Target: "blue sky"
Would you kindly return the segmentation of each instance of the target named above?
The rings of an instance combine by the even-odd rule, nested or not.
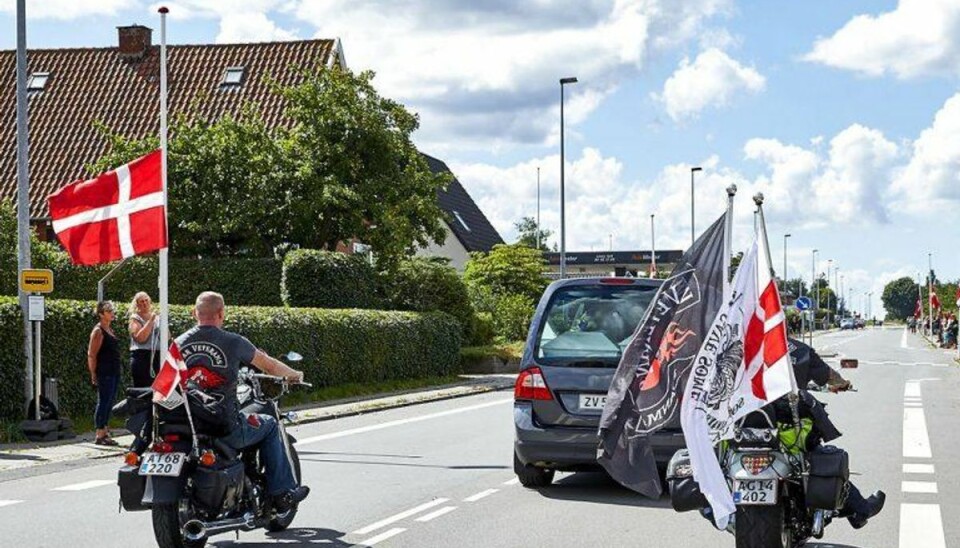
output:
[[[703,229],[722,209],[726,185],[738,184],[736,244],[745,249],[752,235],[751,194],[764,191],[772,250],[779,266],[783,232],[791,232],[788,259],[790,275],[810,275],[811,249],[820,248],[821,272],[830,258],[839,266],[847,289],[874,293],[874,311],[880,311],[879,293],[890,278],[925,270],[928,251],[941,278],[960,278],[956,247],[960,198],[960,97],[957,90],[960,57],[960,6],[948,0],[770,2],[763,0],[540,0],[523,3],[504,0],[183,0],[171,2],[170,43],[213,43],[341,37],[349,67],[375,70],[380,91],[403,102],[421,115],[420,148],[447,161],[507,241],[515,237],[511,223],[536,211],[536,167],[541,167],[543,224],[558,231],[559,118],[557,78],[574,74],[582,80],[567,95],[567,141],[568,249],[606,249],[611,235],[616,249],[649,248],[649,214],[656,214],[658,248],[681,247],[689,242],[689,166],[705,167],[697,182],[697,225]],[[114,46],[117,25],[139,23],[158,28],[157,4],[132,0],[101,0],[85,6],[63,0],[28,1],[30,47]],[[14,48],[14,0],[0,0],[0,48]]]

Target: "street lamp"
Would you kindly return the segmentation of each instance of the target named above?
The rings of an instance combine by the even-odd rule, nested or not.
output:
[[[813,249],[812,254],[811,286],[811,296],[813,297],[816,304],[814,309],[815,311],[819,309],[819,288],[817,287],[816,276],[816,256],[818,252],[818,249]],[[815,316],[816,312],[814,312],[814,327],[815,325]]]
[[[537,250],[540,251],[541,249],[541,243],[540,238],[541,234],[540,225],[541,220],[540,215],[540,168],[538,165],[537,170],[537,213],[536,230],[537,228],[536,237],[536,242]]]
[[[793,235],[788,233],[784,234],[783,257],[783,283],[785,290],[787,287],[787,239]]]
[[[827,312],[826,316],[827,322],[827,327],[829,328],[831,324],[830,320],[831,310],[831,292],[833,291],[827,290]],[[830,273],[832,266],[833,259],[828,259],[828,267],[826,273],[826,282],[828,286],[830,283]]]
[[[578,83],[577,77],[568,77],[559,79],[560,89],[560,146],[561,150],[560,187],[560,233],[560,277],[562,280],[565,276],[566,265],[565,246],[565,153],[564,130],[564,85]]]
[[[695,218],[694,211],[695,204],[694,195],[695,197],[694,188],[694,176],[695,172],[702,171],[702,167],[692,167],[691,170],[691,247],[695,241]]]

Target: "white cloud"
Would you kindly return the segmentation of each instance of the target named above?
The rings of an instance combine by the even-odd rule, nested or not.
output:
[[[174,0],[155,3],[151,8],[152,13],[162,5],[169,7],[171,19],[188,20],[198,18],[219,19],[219,31],[215,43],[239,43],[292,40],[297,38],[296,33],[279,27],[268,15],[272,11],[286,13],[292,10],[293,6],[281,0],[224,0],[215,2],[208,0]]]
[[[99,0],[95,2],[79,2],[72,0],[46,0],[39,2],[26,2],[26,16],[30,19],[46,19],[71,20],[83,17],[113,15],[120,11],[137,5],[136,0]],[[16,14],[16,0],[0,0],[0,13]]]
[[[220,31],[216,39],[216,43],[260,42],[292,40],[298,38],[293,32],[280,28],[263,13],[246,12],[242,13],[224,15],[220,21]]]
[[[872,76],[879,76],[889,73],[903,79],[926,74],[960,74],[960,3],[955,0],[900,0],[895,10],[875,15],[858,15],[849,21],[832,36],[818,39],[803,59]]]
[[[744,66],[719,49],[711,48],[699,54],[693,62],[685,57],[677,70],[667,79],[659,96],[671,118],[678,120],[694,117],[705,108],[726,106],[737,94],[750,93],[758,93],[764,89],[766,80],[758,71],[751,67]]]
[[[960,92],[949,99],[937,113],[931,126],[923,131],[912,145],[912,158],[897,178],[892,188],[893,193],[907,210],[919,212],[955,211],[960,197],[960,110]]]

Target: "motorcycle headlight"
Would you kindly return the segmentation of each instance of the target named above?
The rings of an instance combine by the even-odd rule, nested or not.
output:
[[[766,469],[773,463],[774,457],[768,453],[750,453],[741,456],[741,463],[744,469],[751,473],[753,475],[758,475]]]

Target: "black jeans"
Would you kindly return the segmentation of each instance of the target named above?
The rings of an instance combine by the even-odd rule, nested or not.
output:
[[[119,375],[97,375],[97,385],[98,399],[95,412],[95,428],[102,429],[107,427],[109,420],[111,411],[115,401],[119,380]]]
[[[131,353],[131,371],[133,383],[133,387],[141,388],[150,387],[157,372],[160,366],[159,361],[160,353],[149,350],[133,350]]]

